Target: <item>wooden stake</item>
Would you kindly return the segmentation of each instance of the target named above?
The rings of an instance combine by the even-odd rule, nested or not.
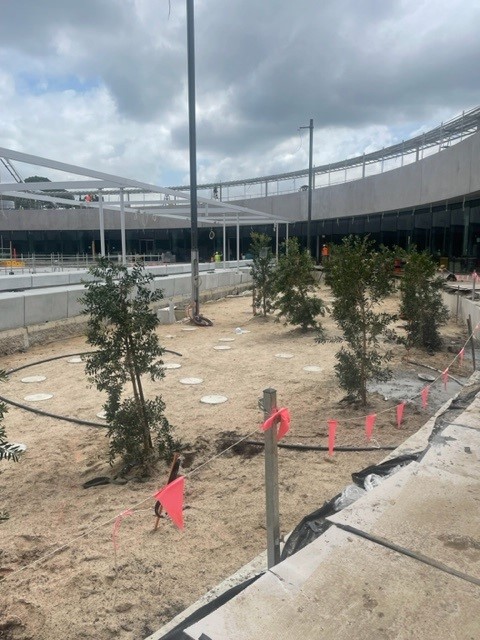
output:
[[[278,467],[277,426],[275,423],[271,428],[265,431],[265,475],[266,497],[266,516],[267,538],[267,555],[268,569],[279,563],[280,559],[280,541],[279,508]],[[276,406],[276,390],[270,388],[263,391],[263,402],[265,419],[269,417]]]
[[[177,477],[180,465],[179,453],[174,453],[167,481],[167,485],[174,481]],[[156,520],[154,528],[155,532],[158,528],[160,518],[162,513],[163,507],[159,501],[157,501],[154,508],[155,510]]]

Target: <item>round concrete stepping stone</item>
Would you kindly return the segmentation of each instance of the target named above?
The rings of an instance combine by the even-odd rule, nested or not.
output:
[[[203,383],[203,379],[202,378],[190,377],[186,377],[188,378],[183,378],[178,381],[182,384],[189,385],[195,385]]]
[[[208,404],[220,404],[225,402],[229,399],[225,396],[221,395],[206,395],[206,396],[201,397],[200,402]]]
[[[180,329],[183,331],[196,331],[197,329],[197,327],[184,327]]]
[[[235,338],[223,337],[224,338],[219,338],[218,341],[223,342],[231,342],[235,341]]]
[[[303,370],[309,372],[321,372],[323,369],[321,367],[314,365],[308,365],[304,367],[303,366]]]
[[[213,347],[216,350],[231,350],[231,347],[227,345],[217,345]]]
[[[105,412],[104,410],[97,413],[96,416],[97,417],[101,419],[106,420],[106,410]]]
[[[46,380],[46,376],[38,375],[35,376],[28,376],[21,379],[22,384],[23,383],[35,383],[42,382]]]
[[[73,356],[66,361],[69,363],[76,364],[84,362],[81,356]]]
[[[182,365],[178,363],[164,363],[160,366],[165,369],[176,369],[181,368]]]
[[[289,359],[294,357],[293,354],[289,353],[277,353],[279,354],[275,354],[276,359],[277,358],[284,359]]]
[[[35,402],[47,400],[52,398],[54,394],[44,393],[40,393],[38,394],[33,394],[25,396],[24,399],[25,400],[29,402]]]

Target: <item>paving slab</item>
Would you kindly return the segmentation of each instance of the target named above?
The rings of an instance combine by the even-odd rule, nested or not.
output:
[[[330,521],[349,525],[370,534],[429,557],[450,567],[480,580],[480,480],[464,475],[458,475],[430,465],[412,463],[368,493],[352,505],[329,518]]]
[[[480,624],[479,587],[400,554],[332,527],[312,544],[277,566],[217,611],[185,630],[186,637],[199,640],[203,634],[211,640],[318,640],[419,640],[472,640],[479,637]]]

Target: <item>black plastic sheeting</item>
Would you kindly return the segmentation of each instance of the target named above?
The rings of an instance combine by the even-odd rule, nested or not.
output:
[[[284,546],[281,555],[282,561],[289,557],[312,542],[325,532],[333,524],[325,519],[341,510],[337,507],[339,499],[343,494],[338,494],[320,508],[312,513],[304,517],[292,532]],[[363,488],[365,479],[371,474],[375,474],[382,477],[388,476],[394,468],[404,466],[418,459],[421,453],[407,455],[403,455],[389,460],[380,464],[370,466],[358,472],[352,473],[352,480],[358,486]]]
[[[215,599],[195,611],[175,627],[160,638],[159,640],[191,640],[191,636],[186,635],[184,632],[185,629],[191,626],[216,610],[224,604],[240,593],[246,588],[252,584],[260,577],[265,574],[262,572],[247,580],[238,585],[236,585],[220,595]],[[208,636],[202,636],[206,639]]]

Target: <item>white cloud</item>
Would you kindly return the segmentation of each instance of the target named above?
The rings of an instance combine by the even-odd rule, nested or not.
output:
[[[337,0],[333,2],[274,0],[204,0],[196,3],[198,182],[231,179],[301,169],[308,164],[308,141],[300,146],[296,130],[313,116],[315,123],[314,164],[326,163],[385,146],[445,120],[480,102],[479,40],[475,29],[480,17],[480,5],[453,0],[432,2],[413,0]],[[164,185],[189,181],[186,79],[186,32],[184,3],[172,1],[169,17],[169,0],[82,0],[82,4],[55,0],[19,0],[3,4],[0,26],[0,132],[0,145]]]

